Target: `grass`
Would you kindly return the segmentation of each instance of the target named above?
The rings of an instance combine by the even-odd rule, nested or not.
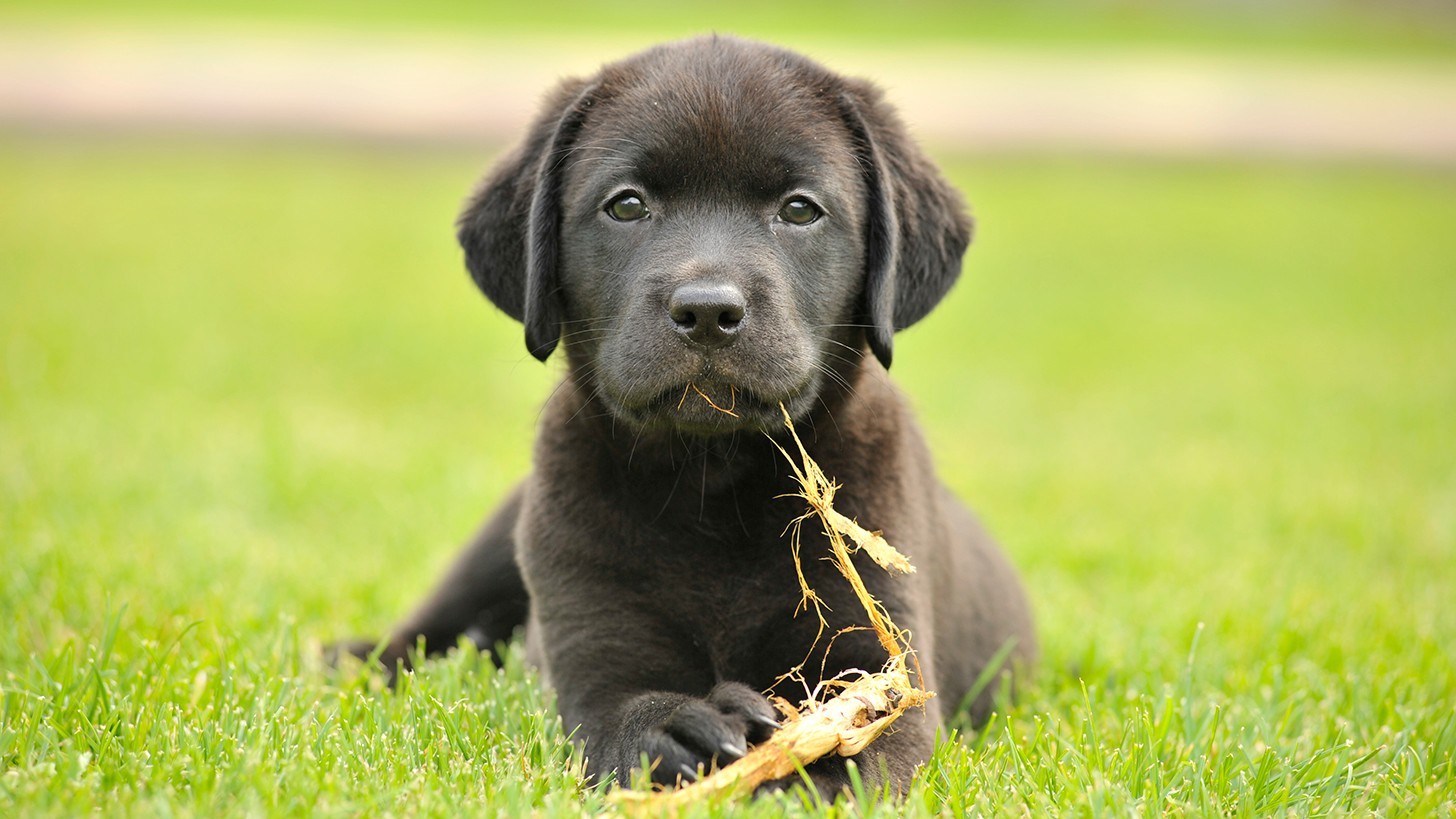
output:
[[[487,155],[248,143],[47,141],[8,136],[0,146],[0,609],[0,814],[575,815],[602,810],[602,796],[584,786],[551,705],[514,658],[499,672],[469,652],[430,665],[390,696],[365,674],[325,672],[315,658],[321,640],[379,631],[421,595],[486,509],[526,470],[534,415],[556,372],[525,355],[518,329],[475,296],[450,241],[452,212]],[[1456,366],[1456,176],[1448,171],[1343,165],[972,157],[946,161],[981,216],[965,279],[941,310],[898,342],[895,372],[920,412],[946,479],[981,510],[1022,568],[1038,612],[1046,659],[1034,684],[982,733],[942,745],[906,802],[823,810],[786,796],[743,813],[796,814],[1452,814],[1456,809],[1456,606]]]

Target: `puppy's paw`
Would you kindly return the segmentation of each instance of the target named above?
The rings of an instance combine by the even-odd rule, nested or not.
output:
[[[654,783],[667,786],[694,781],[707,770],[726,765],[743,756],[749,747],[770,737],[779,726],[774,710],[764,697],[741,683],[726,682],[718,684],[705,699],[690,698],[685,700],[658,725],[647,730],[642,737],[642,750],[653,764],[651,778]]]

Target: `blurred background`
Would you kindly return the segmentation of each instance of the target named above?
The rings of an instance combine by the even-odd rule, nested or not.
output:
[[[552,83],[661,40],[713,31],[768,39],[880,83],[971,203],[980,225],[963,280],[941,310],[898,341],[895,373],[921,413],[947,480],[980,509],[1025,571],[1043,621],[1051,669],[1142,669],[1153,678],[1180,665],[1198,623],[1210,624],[1204,651],[1236,668],[1286,650],[1337,674],[1351,646],[1449,645],[1456,516],[1456,6],[1446,0],[1253,0],[783,3],[347,1],[0,0],[0,536],[5,554],[0,603],[21,639],[0,649],[7,666],[91,628],[122,604],[141,622],[223,621],[246,642],[286,615],[314,638],[377,632],[421,594],[477,520],[526,470],[537,407],[560,373],[526,355],[518,328],[473,292],[452,239],[459,201]],[[1436,654],[1388,660],[1414,670]]]
[[[1369,156],[1450,161],[1456,136],[1449,61],[1456,38],[1456,8],[1446,0],[1288,0],[1274,4],[1244,0],[956,2],[797,4],[746,2],[727,5],[648,1],[623,6],[595,3],[420,2],[190,3],[148,0],[119,7],[102,1],[6,2],[0,5],[0,122],[31,128],[284,135],[476,145],[511,138],[543,88],[562,75],[580,73],[656,41],[715,31],[778,41],[883,83],[924,137],[952,151],[1069,149],[1125,152]]]

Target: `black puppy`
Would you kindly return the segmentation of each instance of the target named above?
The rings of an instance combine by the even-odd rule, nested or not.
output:
[[[924,317],[956,280],[971,228],[959,197],[914,144],[876,89],[776,47],[714,36],[656,48],[559,86],[521,144],[482,182],[459,220],[459,237],[474,281],[497,306],[524,324],[528,349],[543,361],[560,344],[570,366],[543,412],[533,472],[486,524],[432,597],[394,632],[380,659],[393,669],[421,639],[430,652],[451,648],[462,634],[489,648],[524,624],[528,658],[556,689],[562,720],[584,743],[590,773],[624,775],[645,757],[660,784],[693,778],[701,765],[724,764],[773,732],[775,713],[761,693],[796,666],[811,685],[849,669],[879,670],[888,658],[871,632],[860,630],[817,641],[818,620],[804,613],[785,530],[802,511],[785,463],[766,434],[783,439],[780,403],[796,418],[812,456],[844,485],[835,505],[906,552],[920,571],[895,579],[868,565],[860,570],[896,623],[911,631],[927,687],[940,696],[870,746],[860,767],[872,784],[885,772],[899,790],[930,753],[941,714],[955,707],[1003,646],[1012,646],[1009,666],[1030,663],[1036,648],[1028,608],[1014,572],[979,525],[936,479],[925,444],[887,376],[894,332]],[[823,536],[805,527],[803,570],[828,605],[829,632],[866,623],[863,610],[822,555]],[[848,782],[841,758],[808,768],[818,787],[831,792]],[[988,713],[994,684],[969,705],[977,717]]]

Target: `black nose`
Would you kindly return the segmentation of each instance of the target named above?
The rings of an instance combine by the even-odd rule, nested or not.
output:
[[[678,287],[671,295],[667,310],[678,331],[693,343],[710,348],[723,346],[734,339],[744,319],[746,311],[746,298],[740,290],[732,284],[716,282],[693,282]]]

